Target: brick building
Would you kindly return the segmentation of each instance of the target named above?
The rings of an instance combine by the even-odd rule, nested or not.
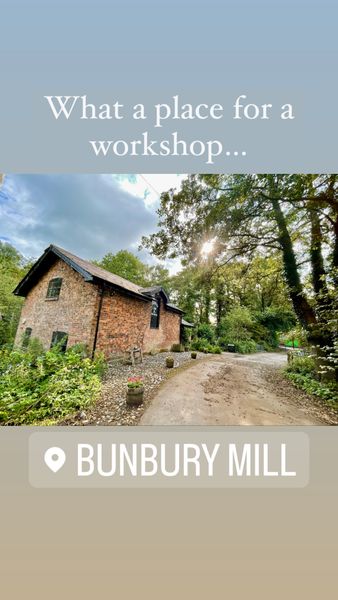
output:
[[[84,260],[57,246],[50,245],[33,266],[14,291],[16,295],[25,297],[16,337],[16,345],[27,344],[31,337],[38,338],[47,349],[56,343],[61,343],[65,347],[80,343],[86,344],[90,352],[103,351],[106,356],[127,351],[134,347],[140,347],[145,352],[163,349],[170,349],[172,345],[180,342],[183,325],[190,326],[182,320],[182,311],[170,303],[167,295],[162,287],[143,288]]]

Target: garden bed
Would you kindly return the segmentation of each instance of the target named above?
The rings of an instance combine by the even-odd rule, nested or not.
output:
[[[80,411],[73,416],[59,423],[61,425],[77,425],[81,426],[98,425],[104,426],[109,425],[137,425],[141,417],[161,383],[176,372],[177,369],[196,361],[191,358],[191,352],[170,353],[165,352],[154,355],[145,355],[143,363],[134,366],[115,361],[110,364],[103,384],[101,397],[92,407],[85,411]],[[130,407],[126,405],[126,390],[127,382],[130,377],[142,377],[144,382],[144,403],[137,407]],[[175,362],[174,369],[167,369],[165,359],[169,356],[173,356]],[[197,359],[205,358],[205,354],[197,353]]]

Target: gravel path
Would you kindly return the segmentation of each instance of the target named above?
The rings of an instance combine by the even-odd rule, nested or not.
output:
[[[150,403],[161,383],[167,379],[177,374],[179,368],[183,368],[188,365],[207,358],[204,354],[198,353],[197,360],[192,360],[190,351],[180,353],[160,353],[153,356],[146,355],[142,364],[133,365],[125,365],[117,361],[109,365],[103,386],[101,399],[91,408],[62,421],[62,425],[137,425],[144,412]],[[126,407],[126,388],[128,377],[143,376],[145,386],[144,403],[138,407]],[[167,355],[174,357],[175,362],[174,369],[168,369],[165,365]]]

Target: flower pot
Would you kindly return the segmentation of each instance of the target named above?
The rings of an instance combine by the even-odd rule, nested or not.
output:
[[[173,368],[174,366],[174,359],[171,357],[167,357],[166,360],[166,367],[169,368]]]
[[[196,352],[192,352],[191,354],[191,358],[194,359],[198,358],[197,357],[197,353]]]
[[[142,387],[136,387],[132,388],[127,388],[126,401],[127,405],[130,406],[137,406],[141,404],[142,404],[143,400],[144,392],[144,388]]]

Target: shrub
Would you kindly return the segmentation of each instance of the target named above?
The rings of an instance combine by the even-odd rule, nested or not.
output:
[[[32,359],[36,359],[44,353],[44,349],[41,341],[37,338],[32,338],[29,342],[26,351],[30,356]]]
[[[213,347],[213,353],[216,354],[221,354],[222,352],[222,350],[220,346],[218,345],[217,345]]]
[[[226,316],[221,321],[219,329],[220,337],[228,339],[228,343],[231,343],[231,340],[235,339],[242,340],[251,339],[254,326],[254,319],[248,308],[239,306],[230,310]]]
[[[206,340],[209,343],[214,343],[215,339],[215,328],[211,325],[207,323],[202,323],[198,325],[196,333],[197,334],[197,338]]]
[[[201,338],[203,339],[196,339],[192,342],[191,347],[194,351],[195,350],[203,352],[204,348],[208,347],[209,345],[209,343],[207,339]]]
[[[35,352],[37,346],[33,346],[33,350],[24,351],[16,349],[12,350],[4,349],[0,350],[0,423],[10,425],[30,424],[49,419],[58,420],[78,410],[88,407],[99,396],[101,385],[101,378],[105,369],[105,362],[102,355],[97,355],[94,361],[83,357],[83,347],[73,347],[63,353],[56,347],[37,356]]]
[[[253,353],[257,351],[257,346],[255,341],[251,340],[235,340],[234,343],[236,352],[240,353],[245,354]]]
[[[208,344],[200,350],[204,353],[219,354],[221,354],[222,350],[219,346]]]

